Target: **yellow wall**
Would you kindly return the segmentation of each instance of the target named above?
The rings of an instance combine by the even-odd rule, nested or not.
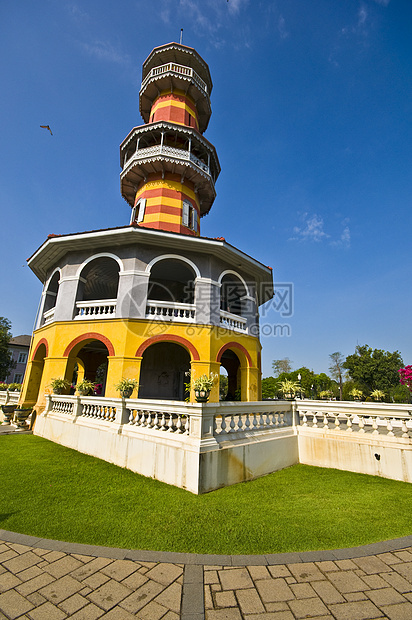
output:
[[[74,365],[78,351],[88,340],[95,339],[97,334],[111,343],[115,354],[108,357],[108,369],[106,385],[106,397],[119,397],[114,385],[123,377],[139,379],[142,355],[136,356],[139,348],[147,342],[173,341],[182,344],[182,340],[188,343],[187,347],[191,356],[192,372],[197,376],[213,372],[219,374],[220,365],[217,361],[219,350],[229,343],[235,343],[245,348],[250,359],[238,348],[230,347],[238,356],[240,361],[242,400],[251,401],[260,400],[260,372],[258,368],[258,358],[261,348],[258,338],[241,334],[214,326],[141,320],[109,319],[103,320],[57,322],[43,327],[34,333],[22,392],[21,403],[34,406],[38,387],[37,405],[42,408],[45,402],[44,393],[52,393],[49,385],[52,378],[63,377],[71,380]],[[41,362],[32,359],[38,345],[43,340],[47,341],[48,352],[44,360],[43,372],[40,381]],[[210,401],[216,403],[219,399],[218,382],[210,395]],[[76,339],[80,339],[69,355],[64,355],[66,348]],[[199,356],[197,361],[195,352],[190,350],[190,345],[195,348]],[[178,340],[169,340],[175,336]]]

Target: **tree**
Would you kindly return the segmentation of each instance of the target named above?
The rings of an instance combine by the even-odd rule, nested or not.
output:
[[[343,365],[348,371],[349,375],[362,390],[369,393],[376,389],[389,393],[391,389],[399,385],[399,370],[403,365],[402,357],[398,351],[392,352],[377,349],[373,349],[367,345],[358,345],[354,354],[347,357]]]
[[[262,378],[262,399],[269,399],[276,398],[278,393],[278,384],[277,380],[273,377]]]
[[[12,337],[11,331],[11,322],[7,319],[3,317],[0,317],[0,380],[4,381],[9,373],[10,370],[14,367],[14,363],[12,359],[12,355],[9,349],[9,343]]]
[[[280,374],[285,373],[290,373],[292,369],[292,363],[289,358],[285,358],[277,360],[273,360],[272,364],[272,368],[275,376],[278,377]]]
[[[335,352],[329,355],[330,361],[329,370],[331,374],[332,378],[339,382],[339,390],[340,400],[344,399],[343,398],[343,379],[345,372],[345,366],[344,368],[345,359],[340,352]]]

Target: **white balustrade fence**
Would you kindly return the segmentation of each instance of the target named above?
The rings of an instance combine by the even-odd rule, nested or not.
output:
[[[190,423],[190,416],[186,414],[174,414],[170,412],[146,409],[135,407],[128,405],[129,419],[129,425],[137,427],[166,432],[180,434],[189,435]]]
[[[116,299],[108,299],[106,300],[84,301],[76,302],[76,314],[75,319],[91,319],[114,318],[116,311]]]
[[[173,73],[178,75],[182,75],[186,77],[190,77],[201,89],[207,93],[207,86],[203,80],[200,77],[192,68],[181,65],[174,63],[169,63],[153,68],[148,74],[142,83],[141,90],[143,90],[149,81],[155,77],[157,77],[160,75],[168,73]]]
[[[412,437],[412,409],[410,405],[383,403],[362,403],[307,401],[297,401],[297,410],[299,415],[301,428],[318,429],[324,431],[340,431],[351,433],[369,434],[375,436],[382,436],[407,438]]]
[[[146,318],[152,319],[188,322],[195,322],[195,306],[191,304],[188,304],[148,300],[146,308]]]
[[[243,432],[269,430],[277,429],[292,425],[292,412],[287,410],[283,411],[276,411],[271,408],[267,409],[255,411],[252,412],[227,414],[223,413],[219,416],[215,416],[214,425],[214,434],[219,435],[234,434]]]
[[[44,321],[44,325],[46,325],[50,323],[54,320],[55,308],[54,306],[53,308],[52,308],[48,310],[43,313]]]
[[[209,176],[211,177],[210,169],[208,165],[188,150],[159,144],[151,147],[140,148],[133,153],[130,158],[123,162],[124,169],[122,175],[123,177],[132,162],[133,162],[155,157],[159,156],[170,157],[185,161],[189,161],[194,164]]]
[[[220,310],[220,322],[221,326],[231,330],[243,332],[247,332],[247,320],[244,318],[226,311]]]
[[[7,391],[0,391],[0,405],[4,405],[9,404],[9,405],[16,404],[16,406],[18,402],[20,397],[20,392],[16,391],[11,391],[5,390]]]

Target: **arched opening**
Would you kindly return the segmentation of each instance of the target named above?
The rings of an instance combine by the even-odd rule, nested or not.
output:
[[[238,316],[242,316],[242,300],[247,294],[245,287],[240,278],[233,274],[225,274],[221,281],[221,310]]]
[[[42,325],[52,321],[54,313],[54,309],[56,305],[58,291],[59,287],[60,273],[57,271],[53,276],[50,281],[47,288],[45,293],[45,297],[43,309],[43,314]]]
[[[79,349],[77,345],[69,354],[66,377],[72,384],[74,389],[78,382],[84,379],[91,381],[95,384],[95,393],[104,396],[106,389],[107,372],[109,351],[106,345],[102,342],[98,340],[90,340]]]
[[[190,364],[191,360],[190,355],[186,349],[177,344],[169,342],[159,342],[148,347],[143,353],[141,367],[139,386],[139,398],[176,400],[185,401],[185,384],[188,380],[186,374],[190,369]]]
[[[24,399],[25,403],[33,405],[37,402],[42,381],[44,366],[44,361],[47,356],[47,348],[45,343],[41,342],[36,349],[31,361],[28,365],[26,373],[27,373],[25,380],[25,385],[27,385],[26,393]]]
[[[240,361],[235,352],[230,349],[226,349],[223,353],[220,360],[221,366],[221,374],[223,374],[222,369],[225,369],[227,374],[227,391],[224,400],[230,401],[241,400],[241,378]]]
[[[148,288],[148,300],[177,303],[194,304],[194,281],[196,276],[193,270],[186,262],[176,259],[165,259],[157,262],[153,265],[151,270]]]
[[[119,274],[120,268],[118,262],[113,258],[106,256],[102,256],[94,259],[87,263],[82,270],[79,279],[76,298],[76,307],[75,312],[76,318],[89,318],[95,316],[102,318],[109,317],[115,315],[119,281]]]

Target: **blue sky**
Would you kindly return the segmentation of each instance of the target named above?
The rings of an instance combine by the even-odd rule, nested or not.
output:
[[[2,289],[0,315],[11,319],[14,335],[31,332],[42,287],[25,262],[50,233],[59,234],[129,224],[130,208],[120,196],[119,146],[132,127],[142,124],[138,104],[142,63],[153,47],[178,39],[183,28],[183,43],[196,48],[209,65],[213,81],[211,122],[205,136],[216,146],[222,169],[212,212],[200,222],[202,236],[219,236],[273,268],[275,282],[292,285],[292,296],[293,314],[288,317],[279,295],[263,314],[263,375],[271,374],[271,360],[288,356],[295,368],[305,365],[317,372],[327,371],[330,352],[353,353],[357,343],[402,353],[405,364],[412,364],[412,347],[407,320],[411,310],[412,292],[409,284],[412,186],[412,38],[412,3],[408,0],[123,0],[39,0],[3,1],[0,6],[0,43],[2,140],[0,154],[0,252]],[[54,135],[38,127],[48,123]]]

